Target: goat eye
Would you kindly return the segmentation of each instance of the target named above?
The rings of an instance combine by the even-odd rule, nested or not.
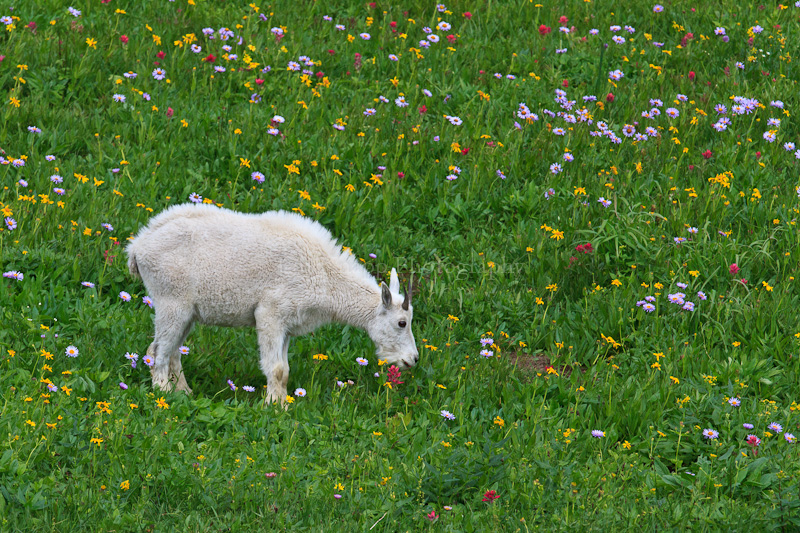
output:
[[[398,326],[402,328],[406,327],[406,321],[401,320],[401,321],[398,322]]]

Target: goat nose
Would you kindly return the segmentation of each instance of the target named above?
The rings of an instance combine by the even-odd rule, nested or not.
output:
[[[419,354],[418,352],[415,356],[414,360],[415,364],[419,361]]]

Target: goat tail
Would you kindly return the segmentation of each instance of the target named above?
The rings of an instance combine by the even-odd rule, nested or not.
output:
[[[129,245],[127,252],[128,254],[128,267],[131,274],[133,276],[136,278],[141,278],[141,277],[136,259],[135,254]]]

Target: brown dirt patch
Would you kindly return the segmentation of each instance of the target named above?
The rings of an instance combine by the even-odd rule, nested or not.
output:
[[[548,368],[554,368],[560,376],[569,377],[574,370],[573,366],[563,364],[559,365],[553,366],[550,358],[546,355],[534,355],[517,352],[509,354],[508,358],[511,362],[522,374],[530,376],[534,375],[538,373],[544,374],[548,374]]]

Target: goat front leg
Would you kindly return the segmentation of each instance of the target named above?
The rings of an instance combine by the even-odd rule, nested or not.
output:
[[[284,328],[276,324],[276,320],[269,309],[259,306],[256,310],[255,315],[260,353],[260,365],[267,379],[267,393],[266,402],[270,403],[279,402],[281,406],[286,407],[287,386],[289,373],[288,356],[288,335]]]

